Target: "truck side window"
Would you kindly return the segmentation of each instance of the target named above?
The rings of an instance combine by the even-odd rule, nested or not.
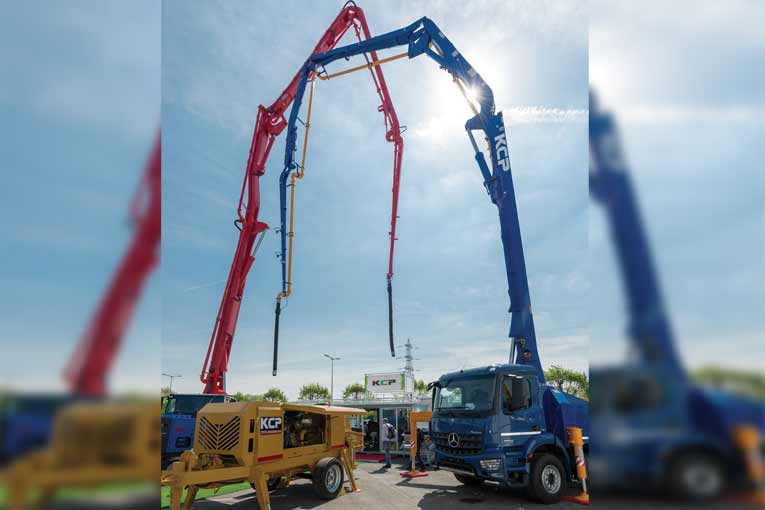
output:
[[[657,381],[651,378],[635,378],[620,381],[615,388],[614,408],[619,413],[625,414],[654,411],[662,407],[666,400],[666,395],[661,386]]]
[[[516,377],[507,377],[503,383],[503,412],[510,413],[531,407],[531,385],[528,379]]]

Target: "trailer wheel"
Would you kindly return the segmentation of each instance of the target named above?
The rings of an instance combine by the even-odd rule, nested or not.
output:
[[[701,501],[709,501],[718,497],[724,488],[725,478],[722,466],[711,455],[700,453],[687,453],[674,460],[671,464],[668,476],[668,487],[675,496],[684,500]]]
[[[530,497],[544,504],[554,504],[561,500],[563,491],[565,488],[565,472],[562,464],[558,458],[550,454],[543,454],[534,458],[532,462],[530,477],[528,485],[528,492]]]
[[[321,498],[329,500],[337,497],[343,487],[344,479],[344,470],[342,465],[335,457],[328,457],[319,460],[314,470],[313,477],[313,481],[314,489]]]
[[[462,484],[468,486],[479,486],[483,484],[485,480],[468,475],[461,474],[457,473],[454,473],[455,478]]]

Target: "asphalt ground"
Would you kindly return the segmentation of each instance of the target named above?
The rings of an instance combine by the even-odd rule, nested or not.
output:
[[[306,480],[296,480],[288,487],[270,494],[272,510],[301,510],[318,508],[329,510],[411,510],[415,509],[426,510],[528,510],[540,508],[553,509],[580,509],[585,507],[566,502],[553,505],[545,505],[529,502],[523,490],[511,490],[492,483],[486,483],[478,488],[462,486],[451,473],[444,471],[430,471],[427,477],[408,479],[402,478],[399,473],[404,467],[394,465],[391,469],[383,469],[381,464],[361,462],[355,474],[360,492],[346,494],[331,501],[320,500],[314,492],[311,482]],[[200,501],[194,505],[194,509],[209,510],[259,509],[254,491],[246,490]],[[346,489],[350,487],[346,481]]]

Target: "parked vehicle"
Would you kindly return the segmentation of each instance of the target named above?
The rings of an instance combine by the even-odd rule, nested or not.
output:
[[[194,394],[172,394],[163,398],[161,421],[161,463],[163,468],[179,458],[181,454],[192,446],[194,438],[194,433],[197,413],[208,403],[220,403],[234,401],[232,397],[226,395]]]
[[[544,503],[554,503],[560,500],[569,483],[576,483],[576,453],[569,443],[566,427],[577,427],[583,430],[586,454],[589,447],[588,402],[541,383],[535,369],[529,365],[507,364],[460,371],[443,375],[434,385],[433,416],[431,423],[431,436],[435,444],[435,468],[452,471],[460,482],[467,485],[479,485],[487,481],[498,482],[506,486],[526,486],[530,496]]]

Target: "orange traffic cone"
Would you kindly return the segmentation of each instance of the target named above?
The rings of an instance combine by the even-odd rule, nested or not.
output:
[[[423,471],[419,471],[416,469],[416,465],[417,445],[415,440],[412,444],[410,452],[410,456],[411,460],[410,470],[406,471],[401,471],[400,476],[408,478],[412,478],[428,476],[428,473]]]

